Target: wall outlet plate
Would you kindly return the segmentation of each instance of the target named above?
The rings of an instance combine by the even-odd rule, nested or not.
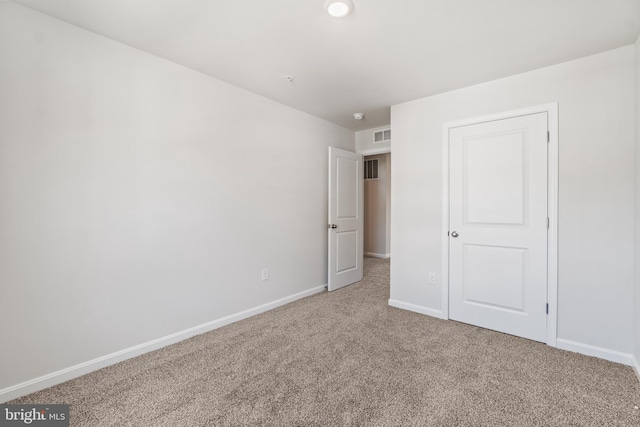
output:
[[[436,273],[430,272],[428,276],[429,285],[430,284],[436,284]]]

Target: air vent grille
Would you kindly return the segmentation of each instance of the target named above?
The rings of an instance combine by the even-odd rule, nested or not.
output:
[[[365,160],[364,165],[364,178],[365,180],[374,179],[378,179],[378,159],[373,159],[369,160]]]
[[[372,142],[377,143],[386,142],[391,140],[391,130],[389,129],[385,129],[387,130],[382,130],[374,132],[374,141]]]

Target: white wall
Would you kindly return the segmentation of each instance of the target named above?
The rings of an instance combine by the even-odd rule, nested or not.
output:
[[[374,140],[374,132],[381,130],[385,130],[390,128],[390,126],[385,126],[368,129],[356,132],[355,135],[356,152],[364,155],[368,155],[389,152],[391,149],[391,141],[387,141],[375,143]],[[393,139],[393,135],[392,133],[391,139]]]
[[[634,46],[629,46],[608,52],[463,89],[393,106],[391,116],[393,146],[392,191],[392,226],[393,256],[391,266],[391,299],[436,311],[441,310],[441,284],[428,285],[428,272],[441,272],[441,239],[447,233],[442,228],[442,124],[447,121],[468,118],[554,102],[559,102],[559,305],[558,338],[628,355],[632,352],[633,296],[634,206]]]
[[[0,1],[0,337],[0,389],[257,306],[326,284],[327,145],[355,150],[355,133],[185,68],[10,3]],[[270,281],[261,282],[261,268],[270,268]]]

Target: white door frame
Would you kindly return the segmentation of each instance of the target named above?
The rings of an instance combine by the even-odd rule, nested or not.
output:
[[[548,156],[548,185],[547,192],[549,225],[547,245],[548,266],[547,277],[547,298],[549,309],[547,320],[547,345],[557,347],[558,281],[558,122],[558,102],[518,110],[461,120],[444,123],[442,132],[443,144],[442,176],[443,182],[442,205],[442,266],[441,272],[442,284],[442,318],[449,319],[449,240],[448,236],[449,226],[449,137],[450,129],[459,127],[538,113],[547,112],[549,137]]]
[[[355,152],[364,156],[369,156],[382,154],[391,153],[391,148],[389,147],[384,147],[382,148],[377,148],[365,150],[357,151]]]

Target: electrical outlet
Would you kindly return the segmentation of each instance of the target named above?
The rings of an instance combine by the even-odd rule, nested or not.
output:
[[[262,280],[264,281],[269,280],[269,272],[268,268],[264,268],[263,270],[262,268]]]
[[[436,284],[436,273],[430,272],[428,276],[429,285],[430,284]]]

